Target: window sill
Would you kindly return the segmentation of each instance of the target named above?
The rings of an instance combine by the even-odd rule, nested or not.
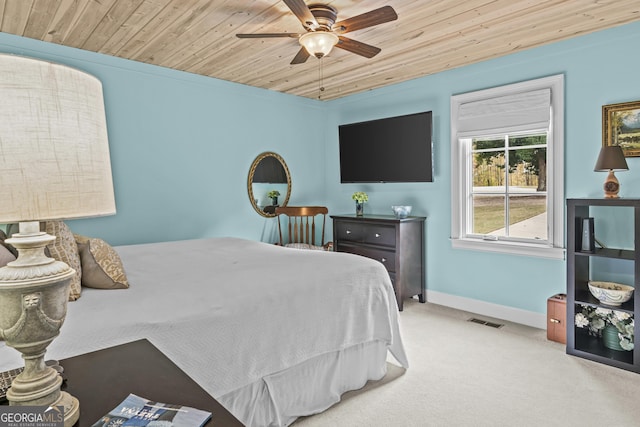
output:
[[[460,239],[452,238],[451,240],[453,249],[461,249],[483,251],[535,257],[565,260],[565,249],[531,244],[497,241],[489,241],[473,239]]]

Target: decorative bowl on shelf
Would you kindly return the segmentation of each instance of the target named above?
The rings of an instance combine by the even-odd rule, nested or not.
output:
[[[395,216],[400,219],[405,218],[410,215],[412,208],[412,206],[408,205],[397,205],[395,206],[391,206]]]
[[[634,287],[613,282],[599,281],[589,281],[588,284],[589,289],[592,295],[596,298],[603,304],[614,306],[619,306],[630,299],[634,291]]]

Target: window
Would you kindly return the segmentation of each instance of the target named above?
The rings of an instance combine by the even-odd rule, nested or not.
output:
[[[452,178],[452,243],[455,248],[474,249],[555,258],[564,258],[563,107],[563,76],[559,75],[511,85],[453,96],[451,100]]]

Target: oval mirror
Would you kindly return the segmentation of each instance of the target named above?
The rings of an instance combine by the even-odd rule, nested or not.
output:
[[[275,217],[275,208],[279,206],[286,206],[289,200],[291,191],[291,180],[289,171],[286,164],[281,156],[273,152],[264,152],[257,157],[253,162],[250,169],[248,179],[248,194],[253,208],[261,215],[267,217]]]

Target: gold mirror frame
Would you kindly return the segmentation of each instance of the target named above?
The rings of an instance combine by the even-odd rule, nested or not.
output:
[[[263,160],[267,158],[275,158],[279,163],[282,166],[286,180],[287,190],[283,202],[278,204],[278,206],[286,206],[289,200],[291,192],[291,178],[289,170],[283,158],[275,152],[263,152],[255,158],[249,171],[247,183],[248,196],[253,207],[256,212],[265,217],[276,217],[275,212],[271,212],[271,205],[264,204],[262,208],[259,206],[258,201],[254,192],[254,178],[256,174],[256,171]],[[280,182],[275,185],[285,184],[284,182]]]

